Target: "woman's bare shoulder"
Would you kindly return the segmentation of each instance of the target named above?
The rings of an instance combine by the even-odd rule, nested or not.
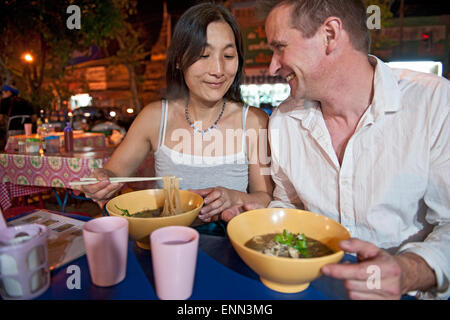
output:
[[[155,121],[155,119],[160,119],[161,113],[161,101],[155,101],[146,105],[138,114],[133,122],[132,127],[133,129],[136,128],[139,130],[143,130],[146,132],[152,132],[154,129],[159,128],[159,121]]]
[[[253,128],[267,128],[269,117],[267,113],[263,110],[259,108],[251,106],[250,105],[248,112],[247,119],[248,127]]]
[[[138,114],[135,121],[147,123],[146,126],[155,122],[154,120],[160,118],[161,114],[162,107],[161,105],[161,101],[155,101],[146,105]]]
[[[155,116],[157,112],[158,113],[161,114],[162,106],[162,101],[160,100],[156,101],[154,101],[148,104],[142,109],[142,114],[143,112],[146,116],[147,115]]]

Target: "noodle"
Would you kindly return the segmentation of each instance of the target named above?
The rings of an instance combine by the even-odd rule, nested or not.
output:
[[[177,179],[173,179],[174,188],[173,189],[174,194],[175,210],[176,213],[174,214],[178,214],[182,213],[181,202],[179,191],[179,178],[175,178]]]
[[[179,192],[179,178],[171,176],[165,176],[163,177],[164,203],[164,207],[161,216],[169,216],[178,214],[182,213],[181,202]]]
[[[170,182],[169,178],[171,177],[164,176],[163,178],[163,182],[164,200],[164,206],[163,211],[161,214],[161,216],[168,216],[170,212],[169,205],[169,194],[168,190],[170,186]]]

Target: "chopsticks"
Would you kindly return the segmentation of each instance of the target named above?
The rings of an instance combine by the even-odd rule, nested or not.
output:
[[[120,183],[133,182],[152,181],[157,180],[161,180],[164,178],[162,177],[113,177],[109,178],[110,183]],[[101,181],[95,178],[80,178],[80,181],[78,181],[68,183],[72,186],[77,186],[95,184]],[[182,180],[182,178],[178,178],[176,179]]]

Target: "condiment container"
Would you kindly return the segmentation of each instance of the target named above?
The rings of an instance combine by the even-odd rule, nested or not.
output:
[[[59,153],[60,151],[60,140],[59,136],[48,136],[44,138],[46,146],[46,153]]]
[[[25,153],[26,151],[25,141],[21,140],[19,140],[18,143],[18,152],[21,153]]]
[[[25,148],[27,153],[39,153],[41,143],[40,139],[32,138],[27,138],[25,144]]]
[[[72,152],[74,147],[73,138],[73,131],[70,125],[70,122],[68,122],[67,121],[66,126],[64,129],[64,141],[65,151],[68,152]]]

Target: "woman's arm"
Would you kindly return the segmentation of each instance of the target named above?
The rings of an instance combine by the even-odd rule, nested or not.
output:
[[[253,107],[249,108],[247,120],[247,152],[249,163],[249,193],[244,193],[236,194],[234,204],[252,203],[256,203],[266,207],[272,199],[273,185],[270,172],[270,149],[268,141],[268,126],[269,116],[263,110]]]
[[[250,163],[249,168],[249,196],[243,199],[242,203],[257,203],[266,207],[272,199],[273,183],[270,173],[270,151],[267,127],[269,122],[269,117],[266,112],[260,109],[251,107],[249,111],[247,138],[247,150]],[[248,131],[255,132],[255,137]]]
[[[110,159],[104,167],[116,176],[132,176],[138,168],[152,148],[150,136],[152,131],[159,129],[154,127],[157,123],[159,125],[159,121],[155,121],[156,117],[157,109],[153,103],[144,108],[133,122],[123,141],[117,148]]]
[[[123,184],[119,183],[109,183],[109,177],[120,176],[131,176],[138,168],[148,153],[152,148],[151,137],[158,133],[159,125],[159,121],[154,121],[161,114],[160,107],[160,102],[154,102],[143,109],[139,114],[132,124],[124,139],[114,152],[109,160],[102,169],[96,169],[91,176],[96,177],[100,182],[96,184],[83,186],[82,189],[88,197],[92,199],[101,205],[107,200],[113,196],[116,192],[122,188]]]

